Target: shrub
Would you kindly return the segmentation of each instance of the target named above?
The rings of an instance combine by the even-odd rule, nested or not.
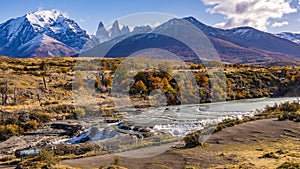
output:
[[[282,166],[277,167],[277,169],[299,169],[300,167],[300,163],[286,162],[281,165]]]
[[[62,144],[56,145],[56,149],[54,151],[55,155],[62,156],[72,154],[78,155],[82,155],[92,151],[98,151],[102,149],[98,146],[93,144],[86,143],[84,144],[80,144],[80,146],[76,146],[67,144]]]
[[[7,156],[0,158],[0,162],[5,162],[13,160],[17,157],[11,155],[9,156]]]
[[[200,146],[199,140],[199,136],[201,132],[202,131],[196,131],[194,132],[189,134],[184,137],[185,144],[185,148],[191,148],[195,147]]]
[[[50,101],[47,101],[43,104],[46,105],[44,106],[51,105],[51,102]]]
[[[76,109],[77,117],[82,117],[86,115],[85,109],[83,108],[79,108],[81,107],[77,108]]]
[[[271,152],[266,154],[265,154],[258,158],[270,158],[277,159],[278,157],[274,154],[276,153]]]
[[[114,157],[114,161],[113,161],[112,165],[120,166],[121,165],[119,157]]]
[[[56,164],[58,163],[60,159],[56,157],[55,158],[54,151],[52,151],[42,150],[39,156],[40,157],[38,157],[41,162],[45,162],[48,167],[52,167],[51,166]]]
[[[107,87],[111,87],[111,86],[113,82],[112,78],[108,77],[106,77],[105,80],[105,86]]]
[[[46,123],[51,121],[51,116],[49,114],[41,112],[34,112],[36,113],[31,113],[29,116],[29,117],[31,120],[35,120],[39,123]]]
[[[38,125],[38,122],[35,120],[31,120],[29,121],[28,121],[25,127],[25,130],[33,130],[37,129]]]
[[[260,115],[256,115],[264,118],[279,118],[277,119],[281,121],[284,120],[289,120],[299,122],[300,120],[300,112],[299,114],[300,108],[300,104],[296,102],[291,102],[293,103],[287,102],[286,102],[279,105],[275,104],[274,106],[267,106],[264,111],[261,112]]]
[[[59,104],[59,101],[53,101],[52,104]]]
[[[215,133],[220,131],[226,128],[235,126],[236,125],[242,124],[242,123],[254,120],[254,119],[250,117],[246,117],[242,119],[226,119],[222,121],[222,122],[218,124],[214,132]]]
[[[15,124],[11,124],[4,126],[0,126],[0,140],[5,140],[9,138],[10,137],[18,135],[23,133],[24,132],[23,128],[21,128]]]

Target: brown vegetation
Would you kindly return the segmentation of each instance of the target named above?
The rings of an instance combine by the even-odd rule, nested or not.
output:
[[[116,111],[112,100],[117,99],[111,96],[110,93],[113,83],[114,78],[125,78],[129,75],[130,71],[126,70],[119,70],[118,77],[115,77],[115,73],[123,59],[90,59],[84,60],[68,57],[64,57],[37,59],[16,59],[5,57],[0,57],[0,93],[1,97],[0,116],[0,141],[4,141],[13,136],[28,134],[38,129],[44,128],[47,123],[62,119],[75,119],[82,118],[86,116],[97,115],[106,118],[107,121],[115,122],[121,119],[123,116]],[[198,103],[210,102],[214,100],[222,100],[218,98],[225,94],[224,99],[231,100],[272,96],[280,96],[297,94],[298,88],[300,81],[300,67],[296,66],[260,66],[240,65],[236,64],[232,65],[223,65],[226,84],[211,84],[212,81],[221,82],[217,78],[210,75],[204,65],[193,63],[186,63],[188,68],[177,66],[179,65],[168,65],[162,62],[163,69],[146,69],[135,74],[131,83],[123,88],[129,92],[131,101],[138,107],[153,106],[151,95],[153,91],[160,90],[166,97],[166,102],[169,106],[189,102],[182,100],[180,96],[188,93],[190,97],[197,95],[189,91],[180,91],[180,85],[187,86],[188,89],[197,89],[201,99]],[[282,105],[275,107],[268,107],[266,111],[272,112],[261,112],[261,115],[256,117],[257,119],[277,117],[281,120],[290,119],[288,120],[299,121],[299,105],[292,104],[288,105]],[[74,106],[74,91],[71,89],[82,89],[88,85],[92,86],[92,92],[95,99],[95,105],[99,106],[99,110],[89,105]],[[70,154],[82,155],[92,151],[89,146],[79,149],[62,146],[53,152],[55,156],[62,156]],[[171,72],[177,72],[191,70],[195,78],[197,84],[195,87],[190,79],[185,80],[184,83],[174,80],[179,77],[174,77]],[[243,122],[254,120],[251,118],[242,120],[229,120],[222,123],[217,127],[216,131],[239,124]],[[192,139],[186,139],[192,144],[197,136],[190,135]],[[91,71],[93,76],[85,76],[85,71]],[[120,81],[119,86],[129,84],[125,81]],[[89,100],[90,98],[81,97],[80,100]],[[220,95],[214,95],[214,91],[218,91]],[[198,143],[190,147],[198,146]],[[48,166],[53,164],[44,164]]]

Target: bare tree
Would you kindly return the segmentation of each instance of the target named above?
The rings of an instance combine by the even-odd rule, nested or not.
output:
[[[44,90],[47,91],[47,83],[45,78],[45,74],[44,73],[42,77],[43,77]]]
[[[103,69],[98,69],[96,76],[97,81],[101,84],[97,84],[96,88],[102,92],[107,92],[107,90],[105,86],[105,73]]]
[[[103,85],[105,85],[105,74],[103,69],[98,69],[98,71],[96,77],[101,83]]]
[[[40,104],[41,107],[42,105],[41,101],[42,99],[42,98],[40,94],[39,90],[37,90],[37,98]]]
[[[16,87],[14,89],[14,103],[17,104],[18,104],[18,91]]]
[[[2,92],[2,105],[5,106],[7,105],[8,95],[8,81],[6,81],[5,84],[5,86]]]
[[[49,65],[43,61],[42,60],[41,66],[40,64],[39,69],[43,72],[41,73],[43,80],[44,87],[45,93],[48,89],[47,88],[47,84],[46,77],[49,73]]]

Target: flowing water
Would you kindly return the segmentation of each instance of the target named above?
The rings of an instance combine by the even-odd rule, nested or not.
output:
[[[223,120],[227,118],[242,118],[246,116],[252,116],[259,110],[263,110],[267,105],[270,106],[274,105],[275,103],[279,104],[287,101],[291,102],[294,101],[298,101],[298,98],[292,97],[285,97],[281,98],[269,98],[247,99],[234,101],[222,102],[206,104],[184,105],[166,107],[152,108],[137,115],[133,115],[129,114],[125,116],[124,121],[130,122],[133,125],[127,129],[131,132],[134,132],[138,134],[138,131],[133,131],[133,126],[138,126],[148,128],[153,132],[162,132],[169,133],[175,136],[183,136],[193,131],[202,129],[208,126],[215,125]],[[107,127],[103,128],[91,128],[83,132],[78,136],[66,141],[74,144],[84,142],[94,141],[107,139],[124,135],[114,130],[113,126],[118,127],[119,122],[115,124],[107,124]]]

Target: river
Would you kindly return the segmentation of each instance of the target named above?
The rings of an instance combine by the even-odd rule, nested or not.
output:
[[[280,98],[266,98],[248,99],[232,101],[202,104],[171,106],[167,107],[151,108],[137,115],[127,114],[122,121],[129,122],[133,125],[127,129],[129,131],[138,133],[138,131],[133,131],[134,126],[149,128],[151,132],[157,133],[158,132],[163,132],[168,133],[174,136],[183,136],[193,131],[202,129],[208,126],[215,125],[223,120],[227,118],[242,118],[246,116],[253,116],[259,110],[263,110],[267,105],[271,106],[276,103],[279,104],[287,101],[291,102],[294,101],[298,101],[296,97],[284,97]],[[92,128],[83,132],[77,137],[65,141],[75,144],[80,142],[84,138],[85,141],[94,141],[103,140],[123,135],[125,135],[114,130],[114,127],[118,127],[118,123],[114,124],[107,124],[107,127],[103,128]]]

